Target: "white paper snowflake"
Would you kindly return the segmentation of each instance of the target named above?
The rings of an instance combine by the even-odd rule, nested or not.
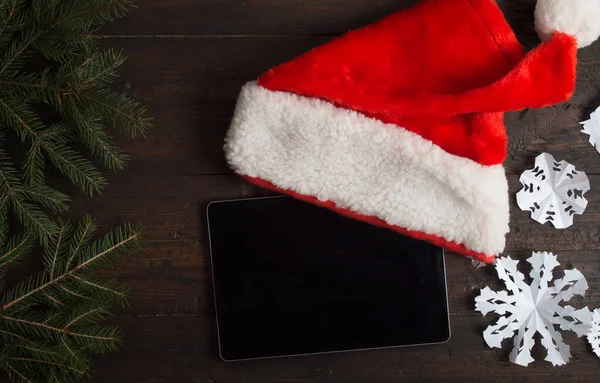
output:
[[[573,225],[573,216],[585,212],[588,202],[583,195],[590,190],[589,180],[584,172],[576,170],[574,166],[564,161],[557,162],[551,154],[543,153],[536,158],[534,169],[525,171],[520,177],[520,181],[523,187],[517,194],[517,202],[522,211],[531,210],[531,218],[541,223],[551,222],[555,228],[563,229]]]
[[[591,328],[587,336],[588,340],[592,347],[595,354],[600,358],[600,308],[593,311],[592,317]]]
[[[491,264],[493,264],[493,260],[491,263],[487,263],[480,261],[476,259],[471,259],[471,265],[477,269],[480,269],[485,267]],[[494,260],[501,255],[501,254],[499,255],[495,255]]]
[[[582,122],[583,128],[582,132],[590,136],[589,141],[596,149],[596,150],[600,152],[600,148],[598,144],[600,141],[600,107],[591,113],[589,120]]]
[[[476,259],[472,259],[471,262],[472,266],[476,268],[477,269],[479,269],[487,266],[489,264],[487,264]]]
[[[501,316],[495,324],[489,326],[484,332],[484,338],[489,347],[500,348],[502,340],[514,337],[514,346],[509,357],[510,362],[525,366],[534,361],[531,355],[531,349],[535,342],[533,338],[536,332],[540,334],[542,344],[548,351],[546,360],[556,366],[566,364],[570,357],[570,347],[563,342],[561,334],[554,326],[558,325],[562,330],[570,330],[576,332],[579,337],[587,335],[590,328],[592,314],[587,307],[577,310],[570,306],[559,306],[560,301],[567,301],[575,295],[584,295],[588,287],[587,281],[577,269],[564,270],[564,277],[554,280],[553,286],[548,286],[553,277],[552,270],[559,265],[554,255],[550,253],[534,252],[528,260],[532,267],[530,285],[525,280],[525,276],[517,270],[518,260],[514,260],[509,257],[496,258],[495,265],[499,277],[506,286],[506,290],[496,292],[487,287],[483,288],[480,295],[475,298],[476,310],[484,315],[493,311]]]

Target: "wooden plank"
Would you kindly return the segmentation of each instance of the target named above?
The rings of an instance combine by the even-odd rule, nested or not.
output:
[[[209,251],[206,243],[198,246],[182,245],[160,245],[152,243],[136,255],[125,260],[116,267],[103,274],[127,283],[131,286],[129,307],[114,310],[119,315],[213,315],[214,307]],[[474,305],[474,298],[482,287],[489,286],[494,289],[503,288],[492,266],[481,269],[477,269],[472,266],[470,260],[457,254],[446,254],[447,283],[450,311],[455,315],[468,315],[473,313]],[[591,307],[600,307],[600,276],[598,272],[600,265],[597,251],[562,251],[556,252],[563,267],[573,267],[582,271],[587,278],[590,288],[585,298],[576,298],[574,305],[587,305]],[[531,251],[509,252],[514,259],[526,259],[531,255]]]
[[[110,276],[129,282],[132,286],[131,306],[119,312],[123,314],[197,314],[212,309],[208,264],[208,245],[205,212],[206,205],[213,200],[230,199],[269,195],[267,191],[255,187],[233,176],[180,176],[162,177],[118,175],[110,178],[110,186],[105,193],[92,201],[82,196],[75,197],[70,215],[75,218],[90,213],[98,218],[101,230],[107,230],[124,221],[142,222],[146,228],[146,249],[109,272]],[[517,176],[511,175],[510,181],[511,215],[511,232],[507,237],[507,253],[528,257],[532,250],[551,251],[560,254],[562,260],[582,270],[592,284],[596,284],[600,276],[597,271],[600,231],[597,223],[600,218],[600,192],[593,188],[587,195],[590,204],[584,215],[575,217],[574,227],[559,231],[548,224],[542,226],[529,218],[529,214],[515,207],[514,195],[520,187]],[[468,259],[457,255],[448,255],[448,276],[451,307],[459,313],[472,309],[472,299],[477,289],[495,280],[493,272],[478,271],[472,267]],[[591,308],[600,306],[600,289],[590,289]],[[600,181],[600,176],[591,176],[592,186]]]
[[[231,175],[215,176],[180,176],[164,177],[117,175],[109,178],[110,185],[103,195],[95,198],[91,204],[88,197],[74,196],[71,215],[76,217],[88,212],[97,217],[104,228],[109,228],[123,221],[143,222],[147,228],[149,241],[153,242],[188,243],[193,244],[197,241],[202,241],[206,233],[205,218],[205,207],[210,202],[216,200],[268,195],[269,193]],[[598,238],[600,231],[597,223],[600,219],[600,190],[594,188],[585,195],[590,204],[583,215],[575,217],[573,226],[564,230],[556,230],[550,224],[542,225],[531,220],[528,212],[520,211],[516,205],[515,194],[521,187],[517,175],[509,175],[509,193],[511,212],[511,232],[508,236],[507,251],[518,251],[535,249],[559,251],[568,250],[595,250],[600,249]],[[590,176],[591,185],[600,184],[600,176]]]
[[[113,317],[112,322],[120,325],[125,333],[125,343],[119,352],[96,359],[93,382],[138,382],[257,383],[286,382],[303,383],[332,382],[381,383],[426,381],[447,382],[510,382],[521,381],[547,383],[571,381],[596,383],[600,377],[597,358],[591,351],[585,339],[566,332],[565,340],[571,347],[572,358],[568,367],[554,368],[550,363],[542,361],[546,354],[538,346],[533,351],[537,361],[527,369],[507,362],[511,345],[507,341],[503,349],[490,349],[484,343],[481,332],[492,319],[475,315],[451,317],[453,336],[447,344],[392,349],[226,363],[219,360],[214,317],[200,316],[143,317]]]
[[[418,2],[417,0],[256,0],[145,0],[139,4],[139,8],[133,11],[128,18],[111,24],[102,29],[99,33],[117,35],[274,35],[337,35],[368,24],[399,10],[408,8]],[[536,0],[522,0],[517,2],[509,0],[498,0],[498,4],[503,10],[507,19],[520,34],[534,34],[533,23],[533,12]]]
[[[132,158],[128,174],[160,175],[199,174],[224,174],[228,172],[222,149],[223,140],[232,117],[236,99],[241,86],[274,65],[292,58],[326,41],[326,38],[309,38],[301,37],[287,38],[264,37],[252,38],[148,39],[144,38],[108,39],[105,43],[122,48],[129,58],[122,70],[121,86],[150,108],[148,115],[155,118],[155,126],[144,140],[132,140],[124,139],[120,141]],[[580,132],[579,121],[587,117],[594,105],[600,104],[596,91],[600,86],[600,73],[592,63],[594,58],[600,56],[600,44],[581,50],[577,92],[569,103],[547,108],[507,114],[506,120],[510,137],[510,155],[506,162],[507,171],[517,174],[532,165],[534,156],[543,151],[549,151],[559,159],[565,159],[575,164],[577,168],[591,174],[600,174],[600,156],[594,148],[587,143],[588,137]]]

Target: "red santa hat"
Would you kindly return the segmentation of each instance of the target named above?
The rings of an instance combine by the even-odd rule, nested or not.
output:
[[[577,45],[588,45],[600,35],[600,0],[538,0],[536,28],[546,42],[526,54],[493,0],[425,0],[412,8],[400,11],[376,23],[348,33],[268,71],[242,88],[225,146],[227,160],[236,173],[256,185],[281,192],[354,218],[394,230],[485,262],[504,249],[509,220],[508,186],[502,164],[506,155],[507,140],[502,112],[549,105],[567,100],[574,90]]]

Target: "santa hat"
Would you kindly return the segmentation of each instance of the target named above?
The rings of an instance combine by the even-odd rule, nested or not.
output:
[[[509,220],[508,186],[502,164],[506,155],[507,140],[502,112],[549,105],[567,100],[574,90],[576,47],[590,44],[600,35],[600,0],[538,0],[536,28],[545,41],[526,55],[494,0],[425,0],[410,9],[401,11],[371,25],[348,33],[299,57],[273,68],[242,88],[225,146],[227,160],[236,173],[256,185],[281,192],[354,218],[394,230],[485,262],[504,249]]]

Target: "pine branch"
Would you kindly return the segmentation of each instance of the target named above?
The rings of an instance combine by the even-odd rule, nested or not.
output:
[[[93,164],[68,147],[57,143],[54,147],[44,146],[52,163],[68,178],[77,186],[88,195],[92,196],[95,192],[100,194],[106,185],[106,179]]]
[[[11,99],[0,98],[0,122],[1,122],[10,127],[20,136],[22,142],[29,140],[32,142],[43,141],[40,136],[40,132],[43,128],[44,125],[40,118],[31,111],[25,103],[16,101]]]
[[[61,225],[59,231],[56,236],[53,237],[51,243],[46,248],[46,253],[44,259],[46,265],[46,269],[48,273],[50,280],[53,280],[56,272],[58,268],[59,258],[62,249],[61,246],[65,247],[63,246],[66,240],[66,236],[69,229],[67,225]]]
[[[56,285],[62,280],[72,276],[77,277],[76,273],[93,269],[95,270],[110,263],[112,264],[118,256],[133,249],[139,248],[142,233],[139,228],[135,229],[126,224],[105,236],[91,245],[88,249],[84,250],[81,263],[53,279],[49,280],[34,277],[34,281],[30,283],[30,286],[37,285],[37,287],[32,288],[25,292],[22,286],[18,286],[14,289],[6,293],[6,296],[16,296],[12,301],[3,302],[1,310],[5,311],[20,302],[27,299],[36,294],[42,293],[47,289]],[[34,283],[36,279],[39,283]],[[116,239],[116,243],[112,241]]]
[[[26,184],[35,185],[42,185],[44,182],[44,172],[45,162],[41,150],[41,146],[40,142],[34,142],[29,149],[26,156],[23,166],[24,179]]]
[[[49,302],[50,306],[58,307],[58,308],[67,306],[63,302],[54,297],[50,294],[46,292],[45,292],[43,293],[42,293],[44,298],[46,298]]]
[[[22,190],[22,186],[15,169],[11,167],[4,153],[0,150],[0,195],[4,195],[9,206],[12,206],[18,218],[27,229],[33,232],[44,242],[52,235],[56,232],[56,225],[36,206],[24,201]]]
[[[22,382],[29,383],[34,383],[33,381],[28,379],[23,372],[21,372],[16,369],[7,361],[6,360],[5,364],[9,370],[9,375],[13,380],[15,376],[11,376],[11,372],[21,379]]]
[[[119,284],[88,275],[82,277],[75,275],[70,276],[76,281],[75,284],[81,288],[88,290],[94,291],[97,295],[99,299],[102,299],[108,303],[113,303],[124,307],[127,303],[127,291],[128,289],[126,285]]]
[[[101,193],[107,182],[95,162],[110,170],[121,170],[128,159],[113,139],[112,134],[144,135],[150,126],[145,110],[138,102],[108,89],[124,59],[120,51],[100,49],[93,32],[96,26],[123,16],[132,6],[131,0],[0,0],[0,374],[3,370],[12,382],[73,382],[89,377],[92,355],[115,350],[121,340],[116,327],[96,325],[109,315],[109,305],[126,303],[127,286],[95,275],[96,271],[116,264],[127,254],[140,247],[141,229],[126,224],[93,241],[96,224],[89,215],[74,226],[55,217],[66,210],[70,201],[65,194],[46,184],[48,171],[57,171],[86,194]],[[39,252],[43,252],[43,269],[6,290],[4,284],[9,268]],[[79,152],[82,148],[91,152],[91,161]]]
[[[79,255],[80,252],[85,245],[90,242],[92,234],[96,229],[97,225],[94,219],[90,216],[86,215],[80,222],[68,244],[69,248],[69,255],[64,267],[64,272],[67,272]]]
[[[73,368],[67,365],[63,364],[46,361],[37,359],[27,358],[16,358],[14,357],[10,359],[14,360],[25,361],[35,363],[45,364],[58,367],[61,369],[65,369],[73,371],[81,375],[83,374],[83,371],[80,371]]]
[[[102,159],[106,167],[112,170],[122,170],[125,166],[127,158],[116,145],[111,137],[104,131],[103,126],[98,118],[88,114],[84,114],[80,109],[69,102],[65,108],[65,118],[74,128],[77,132],[81,140],[92,152],[96,156]]]
[[[94,327],[92,331],[81,331],[69,330],[52,326],[33,320],[21,319],[5,315],[1,318],[7,323],[10,324],[14,322],[31,327],[36,328],[38,336],[45,338],[49,338],[54,340],[59,339],[61,335],[66,335],[74,338],[81,342],[86,343],[92,341],[101,341],[105,346],[120,340],[117,335],[112,335],[112,329],[106,328]]]
[[[144,136],[148,129],[150,128],[151,120],[142,116],[146,113],[145,108],[140,108],[138,103],[121,94],[113,93],[105,89],[93,89],[88,91],[84,91],[79,94],[79,99],[84,103],[92,110],[103,118],[108,121],[113,121],[119,132],[128,134],[132,137],[136,137],[137,134]]]
[[[29,253],[33,247],[33,243],[31,235],[25,235],[21,237],[14,237],[5,247],[0,254],[0,271],[4,272],[19,261],[24,259]]]
[[[94,305],[87,305],[89,306],[84,306],[78,310],[75,310],[72,315],[72,319],[64,326],[65,331],[66,330],[73,326],[79,327],[92,324],[102,320],[107,317],[110,313],[107,308],[102,306],[98,307]]]
[[[11,204],[14,209],[17,216],[27,230],[36,233],[42,242],[43,243],[50,239],[57,231],[56,225],[38,208],[34,205],[23,201],[18,198],[11,199]]]
[[[4,94],[10,94],[14,100],[46,103],[52,105],[58,105],[58,95],[67,90],[61,88],[59,83],[61,79],[51,72],[50,67],[38,72],[31,73],[9,72],[0,77],[0,90]]]
[[[15,40],[0,58],[0,74],[16,65],[22,65],[25,60],[31,57],[32,52],[28,52],[28,49],[43,32],[42,30],[33,27],[32,29],[23,31],[20,39]]]
[[[63,80],[70,85],[73,93],[83,90],[109,84],[117,77],[116,69],[124,63],[124,58],[121,52],[111,49],[104,51],[96,51],[87,56],[81,56],[68,65],[63,65],[58,72],[57,77]]]
[[[8,331],[2,330],[0,328],[0,334],[2,334],[10,338],[14,338],[18,339],[23,342],[28,344],[33,342],[25,337]]]
[[[11,20],[15,13],[18,3],[16,0],[3,1],[5,2],[0,3],[0,14],[2,15],[0,25],[0,35],[3,34],[7,26]]]
[[[42,206],[56,213],[63,212],[68,209],[67,203],[70,202],[70,198],[66,195],[46,186],[42,184],[36,184],[31,181],[27,186],[22,189],[15,189],[29,200],[33,201]]]
[[[134,5],[134,1],[128,0],[89,0],[85,2],[75,1],[70,6],[65,8],[66,20],[89,19],[95,24],[102,24],[113,21],[118,18],[122,18]]]
[[[59,284],[58,287],[60,289],[68,295],[80,300],[82,299],[85,300],[91,300],[92,298],[86,296],[81,293],[77,292],[75,289],[71,289],[66,287],[62,284]]]

